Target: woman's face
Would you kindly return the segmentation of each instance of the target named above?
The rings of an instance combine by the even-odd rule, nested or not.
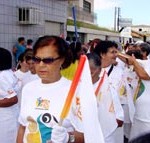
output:
[[[41,79],[42,81],[42,83],[51,83],[56,81],[60,79],[61,75],[60,74],[60,70],[62,63],[63,65],[64,59],[62,58],[58,58],[59,56],[57,50],[57,48],[55,46],[51,45],[43,47],[42,47],[38,49],[35,55],[35,57],[40,58],[38,59],[53,58],[57,58],[59,59],[52,61],[54,62],[49,63],[45,63],[42,61],[38,62],[40,63],[35,62],[35,68],[36,72]]]
[[[103,60],[107,62],[108,63],[110,64],[108,65],[115,63],[116,61],[117,53],[117,49],[114,47],[110,47],[112,48],[109,48],[106,54],[102,54],[102,56]]]

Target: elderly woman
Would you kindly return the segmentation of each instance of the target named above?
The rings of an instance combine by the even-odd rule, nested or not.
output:
[[[72,60],[71,54],[69,52],[69,48],[64,40],[59,37],[55,36],[45,36],[39,38],[35,44],[33,48],[34,55],[33,59],[35,66],[36,72],[40,78],[26,85],[23,89],[22,93],[21,110],[19,118],[20,125],[17,139],[17,143],[23,143],[21,142],[28,143],[46,143],[50,142],[57,143],[62,143],[73,142],[80,143],[84,142],[83,134],[81,132],[77,132],[76,130],[80,131],[80,130],[72,126],[70,120],[66,120],[62,126],[57,126],[60,119],[60,115],[70,87],[71,82],[63,77],[61,76],[60,69],[67,68],[70,64]],[[68,133],[67,128],[68,126],[71,130],[71,133]]]

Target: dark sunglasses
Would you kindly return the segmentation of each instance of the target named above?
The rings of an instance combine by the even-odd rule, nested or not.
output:
[[[33,63],[39,64],[41,61],[46,64],[50,64],[59,59],[60,59],[60,57],[54,58],[41,58],[35,56],[34,58],[33,56],[32,60],[35,62]]]

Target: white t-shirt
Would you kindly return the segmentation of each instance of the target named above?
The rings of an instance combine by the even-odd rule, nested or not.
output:
[[[113,109],[117,112],[115,112],[116,114],[116,118],[122,120],[123,122],[124,118],[124,113],[122,108],[121,105],[120,101],[119,96],[118,88],[121,81],[123,72],[122,69],[116,66],[114,66],[113,69],[108,78],[109,80],[109,84],[110,84],[112,88],[111,89],[113,101],[116,106],[113,107],[116,109]],[[111,65],[105,68],[103,68],[108,74],[109,68],[110,70]]]
[[[0,142],[5,143],[15,143],[16,141],[18,126],[17,122],[18,114],[18,104],[14,104],[14,105],[7,107],[0,107]],[[1,99],[14,97],[16,96],[18,91],[21,86],[21,84],[17,78],[14,74],[12,70],[5,70],[0,72],[0,97]]]
[[[18,70],[14,72],[16,76],[21,82],[22,86],[18,94],[18,102],[20,107],[21,101],[21,96],[22,98],[21,93],[22,95],[21,91],[22,93],[22,88],[28,83],[39,78],[38,77],[36,74],[34,76],[30,71],[26,72],[22,72],[21,70]]]
[[[23,86],[29,82],[33,81],[33,80],[38,78],[39,77],[35,74],[34,76],[30,71],[26,72],[22,72],[21,70],[17,70],[16,72],[15,70],[15,74],[17,77],[18,78],[22,81],[22,86]]]
[[[5,71],[1,71],[0,74],[0,98],[9,98],[13,97],[17,95],[19,90],[20,90],[21,86],[21,83],[14,74],[12,70],[3,70]]]
[[[141,84],[140,91],[138,95],[137,99],[135,103],[135,110],[136,108],[135,114],[135,118],[142,121],[146,122],[150,122],[150,107],[149,109],[150,103],[150,80],[144,80],[140,81],[142,82]],[[150,60],[138,60],[138,61],[145,70],[150,77]]]
[[[71,83],[72,82],[62,77],[60,80],[54,83],[47,84],[43,84],[42,85],[41,80],[36,80],[27,84],[23,89],[22,93],[21,108],[19,119],[20,124],[21,124],[26,127],[24,138],[24,143],[35,140],[39,142],[40,143],[45,143],[51,139],[51,133],[53,126],[57,124],[58,123],[60,119],[60,115],[70,88]]]
[[[101,87],[97,96],[96,95],[98,106],[97,104],[98,108],[98,115],[102,130],[103,134],[105,138],[109,136],[114,132],[118,125],[116,121],[116,117],[114,109],[114,105],[115,106],[113,101],[112,96],[110,89],[110,86],[107,75],[105,75],[105,77]],[[100,78],[94,85],[94,90],[96,91],[97,88],[99,83],[101,80],[103,72],[101,70]]]

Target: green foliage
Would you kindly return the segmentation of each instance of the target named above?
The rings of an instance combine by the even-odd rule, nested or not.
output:
[[[78,23],[76,23],[78,28],[82,27],[85,28],[97,30],[106,31],[111,32],[115,32],[115,31],[102,27],[100,27],[97,25],[92,24],[79,21],[76,22]],[[74,21],[70,19],[67,19],[67,25],[73,26],[74,25]],[[118,33],[118,32],[117,31],[117,33]]]

